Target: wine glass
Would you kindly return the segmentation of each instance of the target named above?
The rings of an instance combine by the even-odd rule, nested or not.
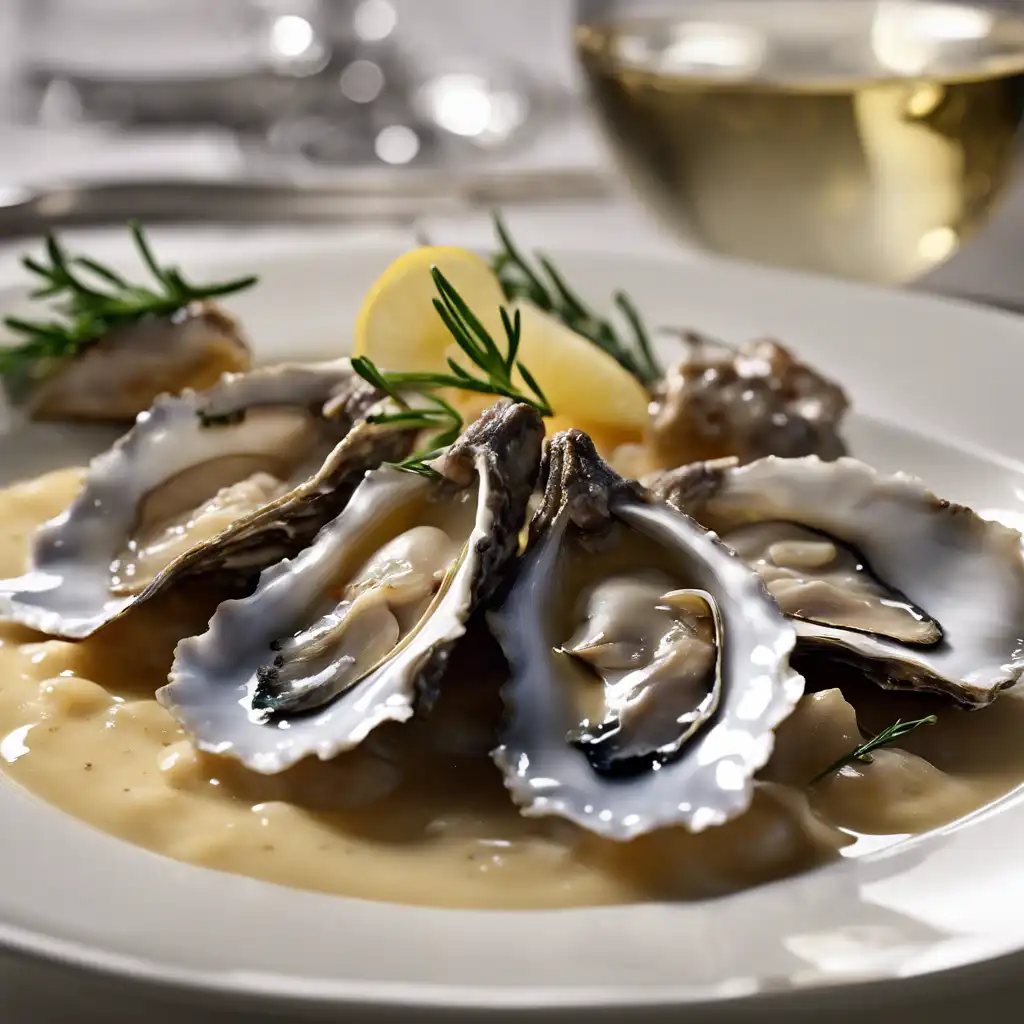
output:
[[[656,214],[695,245],[727,256],[889,284],[911,281],[949,259],[988,216],[1013,172],[1016,133],[1024,112],[1024,8],[900,0],[578,0],[574,41],[597,117],[626,176]]]

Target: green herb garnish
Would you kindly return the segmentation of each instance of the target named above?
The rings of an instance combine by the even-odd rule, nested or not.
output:
[[[218,414],[210,414],[201,410],[196,413],[203,428],[233,426],[244,422],[247,410],[243,408]]]
[[[612,300],[629,325],[633,338],[625,341],[611,322],[595,313],[571,288],[550,260],[542,255],[537,255],[536,260],[547,279],[533,268],[512,239],[500,216],[495,212],[492,220],[502,248],[492,257],[491,264],[508,301],[524,298],[561,321],[570,329],[586,338],[609,354],[648,388],[663,376],[663,371],[655,357],[649,334],[636,307],[624,292],[616,292]]]
[[[854,762],[869,763],[873,760],[871,756],[872,751],[890,745],[900,738],[922,726],[935,724],[938,718],[933,714],[916,720],[906,721],[900,719],[854,750],[835,761],[811,779],[809,785],[814,785],[846,765]]]
[[[170,315],[193,301],[228,295],[256,284],[257,277],[249,276],[213,284],[197,284],[187,281],[178,268],[158,264],[140,223],[132,221],[129,226],[140,256],[155,280],[155,286],[133,284],[111,269],[87,257],[70,257],[53,234],[46,236],[46,258],[41,261],[27,255],[22,261],[24,267],[42,280],[41,286],[31,293],[32,298],[57,300],[52,306],[57,318],[46,320],[28,320],[8,316],[3,322],[11,330],[26,337],[27,341],[17,346],[0,349],[0,375],[30,372],[37,364],[76,356],[114,329],[133,323],[145,317]]]
[[[421,398],[429,404],[427,408],[413,408],[397,388],[392,378],[397,375],[382,373],[368,357],[356,357],[352,359],[352,367],[362,377],[387,395],[399,408],[399,412],[371,414],[368,418],[369,423],[391,425],[418,430],[432,430],[431,446],[416,453],[400,463],[384,463],[391,467],[428,476],[439,476],[427,463],[436,457],[462,433],[463,419],[460,413],[449,403],[438,396],[427,393],[422,394]]]
[[[430,448],[416,453],[400,463],[389,464],[399,469],[431,476],[439,475],[426,464],[436,457],[462,433],[463,417],[451,404],[432,392],[439,388],[451,388],[509,398],[533,406],[544,416],[552,416],[553,412],[542,390],[525,366],[517,359],[521,330],[520,315],[510,316],[503,306],[500,311],[507,344],[504,355],[494,339],[440,270],[432,266],[431,273],[439,295],[432,304],[460,348],[481,373],[476,374],[448,358],[449,373],[383,372],[366,356],[352,358],[353,369],[368,382],[386,394],[399,407],[397,412],[372,414],[368,419],[370,423],[386,424],[433,431]],[[416,392],[427,405],[414,408],[402,392]],[[518,372],[532,394],[524,393],[513,381],[513,370]]]

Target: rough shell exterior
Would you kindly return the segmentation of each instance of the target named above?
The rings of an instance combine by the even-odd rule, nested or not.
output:
[[[407,720],[418,706],[431,703],[452,648],[465,632],[468,616],[492,594],[508,561],[515,553],[539,466],[543,426],[534,409],[523,405],[499,404],[484,414],[433,466],[443,477],[439,480],[384,467],[368,474],[342,513],[322,529],[312,544],[295,557],[266,569],[253,595],[220,604],[206,633],[180,642],[167,685],[157,694],[201,749],[234,757],[255,771],[277,773],[309,755],[327,759],[355,746],[382,722]],[[480,480],[474,526],[463,561],[443,597],[410,643],[325,707],[288,717],[253,713],[249,707],[256,670],[265,662],[273,640],[297,630],[322,611],[324,590],[331,585],[340,559],[402,503],[471,486]]]
[[[588,436],[572,429],[551,439],[542,475],[544,496],[532,522],[528,546],[517,567],[513,585],[489,620],[510,665],[511,675],[503,690],[507,716],[500,744],[493,754],[512,796],[526,815],[560,815],[608,838],[626,840],[660,827],[680,824],[696,832],[741,814],[750,804],[754,773],[767,762],[773,747],[773,729],[793,710],[803,691],[803,678],[790,668],[788,659],[795,642],[794,631],[767,595],[758,577],[708,532],[664,502],[652,498],[638,485],[621,479],[601,461]],[[566,743],[566,734],[577,722],[552,665],[552,649],[560,640],[551,633],[562,546],[570,540],[586,545],[603,535],[617,521],[665,548],[665,564],[686,564],[688,585],[707,591],[717,602],[723,629],[722,692],[717,714],[682,750],[678,758],[642,775],[613,779],[595,773],[584,754]]]
[[[140,502],[155,487],[203,461],[250,450],[244,440],[245,422],[210,428],[203,423],[262,405],[297,404],[317,410],[330,400],[335,402],[337,418],[323,421],[326,436],[342,439],[376,393],[355,381],[347,359],[330,364],[274,367],[226,377],[210,391],[161,397],[111,449],[92,460],[80,493],[66,511],[40,528],[33,539],[28,572],[21,577],[0,582],[0,619],[15,621],[49,634],[75,639],[85,637],[141,601],[148,600],[183,573],[225,570],[250,573],[301,547],[326,520],[336,514],[364,472],[388,458],[402,457],[412,441],[408,433],[365,428],[338,445],[313,477],[253,515],[235,523],[218,536],[185,552],[159,573],[142,593],[123,597],[111,594],[109,566],[136,522]]]
[[[905,474],[883,475],[858,460],[847,458],[828,463],[812,457],[799,459],[766,458],[742,467],[730,459],[684,467],[650,482],[653,492],[725,537],[731,528],[747,523],[773,520],[792,521],[834,536],[860,552],[876,576],[906,596],[940,624],[945,639],[933,648],[913,648],[885,638],[794,619],[801,648],[853,663],[882,686],[936,691],[949,695],[968,707],[987,704],[1024,674],[1024,563],[1019,532],[982,518],[970,509],[934,496],[920,480]]]

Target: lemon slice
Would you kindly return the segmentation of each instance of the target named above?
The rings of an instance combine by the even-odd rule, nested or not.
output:
[[[500,345],[504,337],[499,310],[505,299],[499,282],[487,263],[477,255],[460,247],[424,246],[403,254],[390,265],[367,292],[355,323],[354,355],[368,357],[383,370],[415,372],[442,372],[447,370],[446,353],[454,340],[433,306],[437,293],[430,269],[437,266]]]
[[[507,340],[499,311],[505,299],[496,275],[480,256],[459,247],[424,246],[407,252],[393,262],[368,291],[356,320],[354,354],[368,357],[384,370],[415,372],[446,372],[449,357],[479,376],[479,371],[458,347],[432,304],[438,294],[430,270],[436,265],[491,334],[500,350],[506,351]],[[605,446],[637,439],[646,424],[649,397],[644,387],[611,356],[531,303],[518,301],[510,312],[520,312],[521,336],[518,358],[536,379],[556,414],[548,432],[573,425],[601,438]],[[446,389],[444,393],[470,420],[494,401],[494,397]],[[514,374],[515,384],[527,395],[532,395],[520,374]]]
[[[510,312],[518,311],[521,318],[521,334],[517,360],[525,365],[543,391],[555,414],[554,418],[559,429],[569,426],[629,438],[639,434],[647,423],[649,395],[640,382],[613,358],[590,341],[529,302],[517,301]],[[446,355],[468,368],[468,360],[458,347],[451,346]],[[518,373],[513,379],[524,394],[532,394]],[[504,331],[494,336],[501,347],[505,347]]]
[[[583,429],[593,426],[619,432],[641,431],[647,424],[649,396],[644,386],[612,357],[585,338],[527,301],[515,304],[521,316],[521,338],[518,358],[528,369],[543,390],[557,417]]]

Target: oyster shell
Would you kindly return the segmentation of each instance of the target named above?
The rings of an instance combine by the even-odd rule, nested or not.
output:
[[[409,433],[365,427],[340,443],[375,392],[357,380],[347,361],[319,365],[274,367],[225,378],[210,391],[160,397],[128,433],[90,464],[82,489],[69,509],[36,531],[27,574],[0,582],[0,617],[55,635],[76,639],[87,636],[183,574],[224,570],[243,577],[298,549],[341,508],[364,471],[409,449]],[[323,416],[321,407],[330,400],[336,416]]]
[[[1019,533],[1001,524],[984,520],[969,509],[934,496],[918,479],[902,474],[886,477],[851,457],[828,463],[809,457],[791,460],[768,458],[740,467],[731,459],[685,467],[651,482],[652,490],[714,531],[760,572],[776,600],[794,621],[801,649],[855,664],[881,686],[939,691],[966,705],[986,705],[1024,673],[1024,564]]]
[[[178,394],[186,388],[201,390],[214,386],[224,373],[248,371],[251,366],[251,352],[236,320],[213,302],[195,302],[169,316],[153,317],[113,330],[82,353],[62,364],[32,390],[26,409],[34,419],[78,419],[94,421],[131,422],[163,393]]]
[[[572,429],[551,439],[542,476],[544,491],[511,587],[489,620],[512,671],[503,690],[507,719],[495,757],[513,798],[527,815],[560,815],[607,837],[624,840],[675,823],[696,832],[742,813],[750,804],[753,775],[771,755],[774,727],[788,715],[802,694],[804,681],[787,664],[796,637],[755,574],[711,534],[667,504],[651,499],[638,484],[624,481],[602,462],[587,435]],[[602,669],[596,675],[582,660]]]
[[[688,359],[668,371],[653,393],[648,440],[662,466],[676,466],[696,460],[732,456],[746,462],[767,455],[793,457],[815,454],[830,460],[845,454],[845,445],[837,432],[849,403],[843,389],[800,361],[780,343],[763,338],[734,349],[700,335],[688,333],[683,336],[691,348]]]
[[[540,460],[543,424],[533,408],[505,403],[492,407],[432,464],[438,476],[425,476],[383,467],[368,474],[343,511],[292,561],[286,560],[264,571],[252,596],[220,604],[206,633],[179,643],[168,682],[157,695],[201,749],[234,757],[257,772],[276,773],[313,754],[325,760],[359,744],[378,724],[409,719],[420,702],[429,704],[451,649],[465,631],[470,613],[492,593],[508,560],[515,554]]]

